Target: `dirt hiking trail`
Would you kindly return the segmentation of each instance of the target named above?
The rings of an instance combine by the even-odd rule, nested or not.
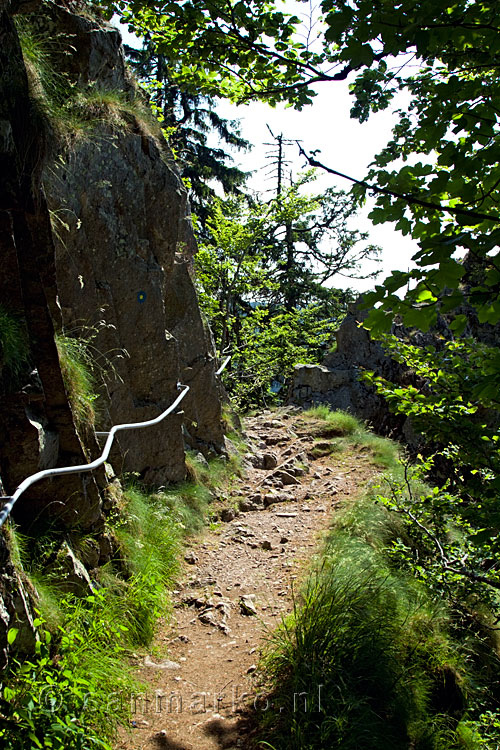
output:
[[[147,691],[132,698],[131,728],[122,730],[115,748],[121,750],[214,750],[246,747],[251,742],[255,713],[266,709],[266,695],[259,694],[256,667],[267,636],[293,608],[293,589],[297,592],[315,554],[321,547],[321,536],[329,527],[333,511],[340,500],[356,494],[377,472],[366,449],[355,449],[321,457],[322,447],[326,450],[325,422],[302,416],[302,411],[289,407],[245,419],[245,432],[249,447],[244,478],[237,480],[214,507],[222,519],[194,539],[185,553],[185,563],[173,596],[174,611],[169,623],[161,622],[151,654],[137,661],[137,677],[148,686]]]

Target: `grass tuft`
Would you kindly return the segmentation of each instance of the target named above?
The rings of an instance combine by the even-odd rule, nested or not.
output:
[[[387,510],[366,504],[350,506],[341,514],[331,533],[320,565],[312,572],[300,597],[296,599],[293,612],[271,638],[263,663],[271,684],[271,702],[281,710],[263,718],[266,738],[277,749],[314,750],[325,747],[347,750],[351,748],[441,750],[458,746],[455,729],[464,712],[466,694],[474,688],[466,658],[450,634],[450,616],[445,607],[432,600],[423,587],[391,567],[384,553],[384,546],[394,533]]]
[[[0,306],[0,374],[5,370],[11,378],[16,379],[21,373],[23,369],[28,363],[29,353],[28,335],[25,326],[21,320],[1,305]]]
[[[392,472],[399,472],[399,455],[401,451],[401,447],[393,441],[373,434],[362,422],[346,412],[331,410],[328,405],[321,404],[304,412],[305,421],[312,437],[319,439],[310,451],[311,458],[317,458],[339,452],[349,448],[363,449],[369,452],[374,465]]]
[[[61,371],[68,396],[77,425],[82,429],[94,428],[96,415],[95,404],[97,399],[95,378],[93,372],[93,362],[87,350],[86,340],[68,336],[63,334],[57,334],[56,343],[59,355]]]
[[[334,436],[343,437],[354,434],[360,427],[360,422],[354,417],[346,412],[338,411],[332,411],[327,405],[321,404],[310,409],[304,412],[305,417],[311,419],[315,419],[324,421],[324,427],[318,428],[319,433],[323,436]]]

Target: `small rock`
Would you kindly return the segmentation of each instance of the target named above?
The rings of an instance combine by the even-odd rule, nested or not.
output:
[[[95,590],[85,567],[81,561],[76,556],[66,541],[63,543],[57,553],[56,560],[56,566],[59,576],[58,587],[60,591],[68,592],[80,596],[86,596],[90,594],[94,594]]]
[[[293,498],[289,495],[285,493],[268,493],[264,498],[264,504],[267,508],[270,505],[283,502],[290,502]]]
[[[229,601],[221,601],[216,604],[216,609],[222,612],[222,613],[225,618],[230,617],[230,605]]]
[[[150,668],[170,670],[175,670],[180,669],[180,665],[176,662],[169,660],[165,660],[159,663],[153,662],[149,656],[144,657],[144,666]]]
[[[231,507],[227,507],[229,508],[224,508],[221,512],[220,517],[222,522],[230,522],[236,517],[237,513],[235,509]]]
[[[261,504],[263,503],[261,494],[260,492],[256,492],[254,493],[249,495],[248,498],[249,501],[257,504]]]
[[[298,479],[288,472],[289,471],[279,470],[272,475],[274,479],[280,481],[285,485],[298,485],[299,483]]]
[[[190,564],[194,565],[198,562],[198,558],[194,552],[194,551],[190,550],[185,553],[184,558],[187,563]]]
[[[257,668],[258,667],[254,664],[250,666],[246,671],[247,674],[251,674],[255,672]]]
[[[282,441],[282,437],[270,436],[264,436],[264,440],[267,446],[273,446],[278,444]]]
[[[214,610],[212,608],[201,613],[198,618],[203,624],[213,625],[217,625],[217,622]]]
[[[282,536],[280,539],[280,544],[286,544],[289,540],[286,536]]]
[[[277,456],[273,451],[268,453],[264,453],[262,459],[263,457],[263,469],[269,470],[275,468],[278,464],[278,460]]]
[[[246,616],[252,616],[257,615],[257,610],[254,601],[253,602],[254,596],[252,595],[242,595],[239,600],[240,609],[241,613]]]
[[[205,468],[205,469],[209,469],[209,464],[207,460],[204,455],[200,452],[198,452],[195,457],[196,462]]]
[[[272,550],[273,548],[272,542],[268,539],[264,539],[261,543],[261,548],[265,550]]]

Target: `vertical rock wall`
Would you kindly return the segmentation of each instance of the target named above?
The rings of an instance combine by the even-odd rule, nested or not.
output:
[[[30,351],[30,366],[13,381],[5,377],[6,366],[1,368],[0,391],[0,474],[4,493],[9,495],[26,476],[50,465],[65,465],[86,462],[87,454],[76,429],[62,378],[54,337],[59,315],[55,274],[55,261],[49,214],[40,178],[46,151],[46,133],[43,118],[34,103],[13,19],[14,12],[27,3],[5,3],[0,8],[0,172],[0,258],[3,266],[0,281],[0,303],[7,314],[16,318],[26,333]],[[29,525],[41,519],[88,529],[98,528],[103,522],[98,483],[104,484],[104,474],[97,471],[94,477],[68,476],[57,482],[45,481],[35,486],[16,507],[16,516]],[[98,446],[89,439],[88,451]],[[29,11],[38,3],[31,2]]]
[[[180,179],[171,153],[160,132],[144,118],[138,105],[138,114],[128,116],[128,125],[118,125],[104,116],[84,137],[73,137],[45,172],[44,181],[52,214],[63,219],[65,226],[58,233],[56,260],[58,293],[65,330],[77,330],[85,337],[98,327],[99,333],[91,344],[104,370],[112,363],[106,375],[106,386],[101,395],[100,429],[105,429],[116,423],[142,421],[156,416],[175,399],[178,380],[192,387],[182,406],[183,415],[172,415],[157,427],[144,431],[123,433],[113,457],[114,469],[137,472],[151,485],[184,478],[184,436],[192,447],[205,452],[222,450],[223,442],[219,386],[216,381],[213,343],[203,324],[189,268],[194,246],[186,191]],[[50,24],[79,42],[66,72],[75,83],[133,96],[133,87],[126,74],[116,29],[77,17],[60,8],[51,12]]]
[[[186,193],[170,151],[159,130],[145,117],[133,82],[128,78],[119,33],[110,26],[68,11],[78,3],[0,0],[0,305],[18,320],[29,341],[30,360],[12,380],[0,349],[0,494],[9,495],[25,477],[43,468],[88,462],[101,452],[92,431],[78,428],[62,375],[54,334],[58,331],[87,338],[103,377],[98,427],[105,429],[115,423],[140,421],[156,416],[175,400],[178,380],[192,388],[181,409],[158,427],[122,436],[112,459],[116,470],[137,472],[152,485],[185,478],[185,445],[208,454],[223,451],[220,387],[215,376],[216,363],[212,339],[201,318],[190,270],[195,247]],[[113,542],[105,530],[104,510],[110,506],[104,469],[91,474],[62,476],[33,486],[16,505],[16,520],[34,535],[38,524],[53,529],[73,543],[86,534],[95,553],[85,563],[89,568],[108,561],[113,553]],[[35,71],[24,63],[12,16],[21,9],[28,14],[39,41],[46,39],[55,73],[68,77],[70,93],[84,110],[85,128],[59,127],[56,114],[45,112]],[[19,629],[15,647],[28,652],[34,645],[29,592],[11,560],[3,531],[0,536],[0,668],[6,665],[8,629]],[[101,91],[109,98],[92,112],[91,94]]]

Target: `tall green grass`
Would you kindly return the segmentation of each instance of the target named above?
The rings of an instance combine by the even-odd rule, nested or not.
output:
[[[345,511],[331,533],[320,565],[313,571],[295,604],[294,611],[271,638],[262,666],[268,677],[274,710],[263,716],[263,734],[275,749],[314,750],[326,748],[385,750],[441,750],[461,747],[478,748],[483,746],[473,739],[463,740],[468,696],[477,690],[478,674],[474,674],[467,651],[452,633],[452,616],[446,608],[431,598],[425,588],[407,575],[393,569],[384,552],[386,542],[396,531],[384,508],[375,508],[367,502]]]
[[[29,346],[26,328],[22,321],[0,304],[0,371],[3,375],[5,371],[11,379],[16,379],[21,373],[28,361],[29,355]]]
[[[99,570],[94,594],[81,598],[62,593],[58,581],[51,573],[50,565],[53,553],[49,542],[45,560],[38,547],[11,530],[9,544],[18,563],[24,567],[23,574],[37,591],[39,616],[37,622],[39,638],[36,655],[22,662],[14,662],[2,685],[4,701],[1,710],[7,722],[3,729],[0,722],[0,740],[2,748],[50,747],[56,750],[102,748],[110,749],[117,723],[127,721],[130,694],[140,690],[127,657],[132,650],[150,645],[157,617],[168,612],[168,589],[178,568],[178,561],[184,529],[176,513],[162,495],[149,495],[134,486],[125,493],[122,507],[110,527],[119,543],[118,551],[110,562]]]
[[[57,69],[61,59],[72,52],[63,34],[50,36],[39,32],[29,17],[17,16],[16,24],[30,85],[30,92],[40,124],[47,131],[55,132],[60,138],[89,138],[100,123],[105,123],[114,130],[125,131],[139,127],[146,134],[155,137],[160,135],[160,128],[139,89],[127,91],[101,88],[95,85],[84,87],[72,83],[67,75]]]
[[[319,750],[337,748],[344,750],[459,750],[497,750],[500,745],[500,714],[498,710],[500,662],[498,644],[491,617],[480,613],[474,602],[458,602],[436,595],[436,590],[415,577],[411,568],[403,566],[393,552],[399,545],[417,545],[400,516],[375,501],[382,477],[366,488],[362,497],[346,502],[336,513],[325,547],[301,591],[296,594],[293,612],[269,638],[261,666],[270,708],[261,714],[261,746],[284,750]],[[321,406],[304,413],[304,421],[325,451],[320,455],[364,447],[376,465],[395,477],[404,478],[404,468],[398,460],[398,445],[373,435],[350,415]],[[425,489],[415,485],[414,492]]]
[[[7,538],[13,560],[30,586],[37,591],[39,645],[35,656],[22,662],[14,662],[3,680],[0,695],[0,746],[9,750],[43,747],[64,750],[68,748],[110,750],[117,723],[127,721],[130,694],[141,691],[130,666],[129,654],[151,645],[157,617],[169,615],[170,601],[168,592],[179,569],[179,560],[185,536],[196,533],[205,522],[214,490],[223,483],[238,469],[236,460],[204,462],[191,453],[187,460],[191,480],[150,493],[136,484],[127,489],[108,521],[108,532],[115,538],[117,551],[107,564],[95,571],[96,593],[79,599],[63,593],[52,567],[62,538],[48,535],[43,540],[25,538],[8,526]],[[83,550],[87,539],[78,541]]]
[[[374,434],[359,420],[350,414],[342,411],[333,411],[326,405],[321,404],[304,412],[305,422],[310,424],[311,437],[321,439],[321,446],[316,451],[317,456],[337,453],[348,448],[363,448],[368,451],[373,463],[381,468],[392,471],[399,471],[399,456],[402,447],[390,439],[380,437]],[[323,439],[330,439],[329,446]],[[311,453],[315,455],[314,445]]]
[[[88,352],[85,339],[58,334],[56,340],[62,376],[76,423],[82,429],[94,428],[96,415],[95,405],[98,398],[96,391],[96,381],[93,370],[93,361]]]

